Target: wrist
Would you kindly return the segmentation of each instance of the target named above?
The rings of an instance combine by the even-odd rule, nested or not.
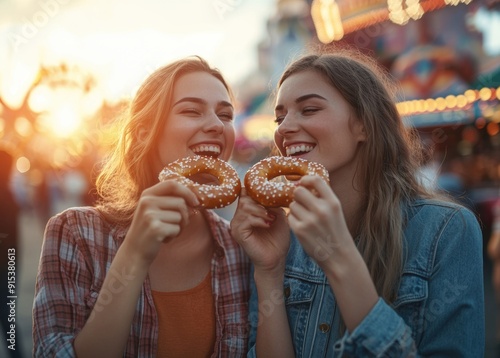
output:
[[[284,268],[279,268],[272,270],[266,270],[255,268],[254,273],[254,279],[257,285],[274,288],[275,287],[282,287],[284,279]]]
[[[268,272],[255,272],[254,275],[255,282],[259,299],[259,311],[263,310],[267,312],[269,305],[273,306],[284,304],[284,273],[280,274],[271,274]]]
[[[364,261],[356,246],[353,241],[347,243],[344,245],[340,245],[324,260],[318,263],[327,276],[336,280],[340,280],[349,276],[352,271],[357,269],[361,266],[365,266]]]
[[[153,261],[145,257],[140,252],[130,245],[125,240],[119,248],[115,257],[115,261],[118,258],[124,264],[132,270],[138,273],[143,272],[147,272],[152,262]]]

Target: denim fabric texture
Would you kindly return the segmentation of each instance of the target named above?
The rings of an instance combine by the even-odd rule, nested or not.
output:
[[[404,236],[404,258],[403,273],[396,300],[389,304],[381,298],[357,328],[352,332],[340,333],[340,313],[336,305],[335,298],[326,278],[316,262],[305,253],[293,233],[291,245],[287,258],[284,285],[285,303],[296,357],[415,357],[419,356],[438,357],[483,357],[485,341],[482,236],[477,219],[469,210],[455,204],[421,199],[403,207],[406,217]],[[257,296],[253,281],[250,303],[250,316],[251,328],[249,357],[255,356],[255,339],[259,313],[263,318],[272,307],[272,303],[258,313]]]

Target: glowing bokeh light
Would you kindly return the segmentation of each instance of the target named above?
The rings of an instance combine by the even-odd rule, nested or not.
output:
[[[25,173],[30,170],[31,164],[28,158],[22,156],[18,158],[16,162],[16,169],[21,173]]]
[[[479,140],[479,134],[476,128],[474,127],[465,127],[462,132],[462,136],[463,140],[467,141],[470,143],[474,144],[478,142]]]
[[[46,128],[52,133],[58,137],[63,138],[69,137],[75,133],[79,128],[81,126],[82,118],[78,113],[76,108],[69,104],[63,104],[58,107],[45,116],[41,117],[41,119]]]
[[[33,90],[30,95],[28,99],[28,104],[31,110],[36,113],[39,113],[49,109],[51,107],[53,98],[52,91],[47,85],[37,85]]]
[[[446,102],[446,107],[450,109],[452,109],[457,106],[457,100],[456,96],[452,95],[449,95],[445,98]]]
[[[486,121],[483,117],[479,117],[478,119],[477,117],[476,123],[476,127],[479,129],[483,129],[486,125]]]
[[[438,97],[437,99],[436,97],[436,106],[438,110],[444,110],[447,106],[446,100],[442,97]]]
[[[435,110],[437,107],[436,101],[432,98],[426,100],[427,106],[428,111],[435,111]]]
[[[464,94],[468,101],[470,103],[474,102],[477,98],[477,91],[476,91],[469,89],[464,92]]]
[[[459,108],[463,108],[468,104],[467,97],[464,95],[458,95],[457,98],[457,105]]]
[[[31,135],[33,132],[33,128],[31,124],[27,118],[21,116],[15,119],[14,126],[16,131],[19,135],[23,137],[27,137]]]
[[[479,97],[482,101],[486,101],[490,99],[492,95],[492,92],[490,88],[482,88],[479,92]]]
[[[52,115],[54,122],[54,132],[59,135],[63,137],[69,136],[77,130],[80,125],[81,117],[76,113],[75,108],[68,106],[62,106],[54,111]]]
[[[498,124],[494,122],[490,122],[486,127],[487,131],[490,136],[494,136],[498,134],[500,130],[499,131],[499,126]]]

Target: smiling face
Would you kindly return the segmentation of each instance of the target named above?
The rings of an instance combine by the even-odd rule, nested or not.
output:
[[[342,173],[352,176],[356,168],[357,154],[358,145],[365,140],[365,134],[361,122],[355,118],[350,106],[337,90],[316,71],[306,70],[292,75],[285,80],[279,88],[275,111],[278,126],[275,132],[275,142],[282,155],[299,157],[324,164],[332,178]]]
[[[233,149],[235,138],[235,131],[233,123],[234,109],[228,92],[222,83],[217,78],[206,72],[193,72],[182,76],[176,81],[172,98],[172,106],[165,123],[158,145],[159,169],[176,159],[196,155],[208,155],[220,158],[227,161],[230,157]]]

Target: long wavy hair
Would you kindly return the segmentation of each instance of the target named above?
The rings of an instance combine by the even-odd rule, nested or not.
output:
[[[113,223],[126,225],[130,222],[142,191],[158,182],[158,174],[155,170],[158,144],[166,120],[171,110],[174,87],[181,76],[195,72],[205,72],[220,80],[227,90],[232,101],[234,99],[231,89],[218,69],[211,67],[202,57],[194,56],[176,61],[158,69],[147,78],[138,90],[127,111],[118,124],[121,130],[115,144],[114,149],[106,160],[96,180],[96,189],[99,196],[97,208]]]
[[[359,154],[360,158],[353,185],[356,190],[361,193],[364,201],[358,214],[360,226],[358,247],[366,263],[379,295],[389,302],[394,301],[402,271],[403,253],[403,231],[404,221],[401,204],[417,197],[429,197],[433,195],[422,186],[416,176],[417,171],[422,161],[422,146],[418,136],[404,125],[395,104],[396,86],[390,81],[390,77],[376,64],[375,60],[353,49],[338,49],[333,53],[322,53],[304,56],[289,65],[278,82],[278,89],[290,75],[305,71],[315,71],[324,77],[333,87],[339,91],[352,108],[355,119],[362,121],[366,132],[366,140],[361,146]]]

